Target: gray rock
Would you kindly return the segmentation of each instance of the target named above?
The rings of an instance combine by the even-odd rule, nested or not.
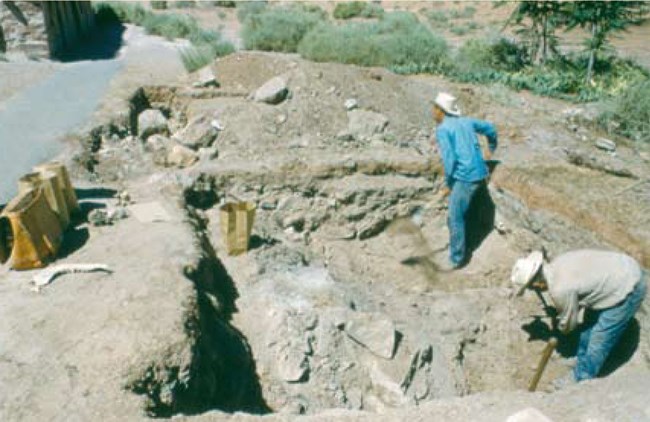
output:
[[[369,138],[374,135],[383,133],[389,122],[389,121],[384,115],[370,111],[357,109],[348,112],[348,132],[357,139]]]
[[[366,348],[374,354],[385,359],[392,359],[396,351],[397,333],[395,327],[394,322],[382,314],[372,313],[354,313],[345,326],[345,331],[348,337]]]
[[[181,168],[189,167],[198,161],[199,158],[197,153],[191,149],[186,147],[182,145],[174,145],[170,150],[166,158],[166,165]]]
[[[213,87],[220,87],[213,72],[211,66],[205,66],[197,72],[196,77],[196,82],[194,82],[193,86],[198,88]]]
[[[350,142],[355,140],[354,135],[347,131],[348,130],[340,132],[336,135],[336,139],[340,141],[346,142]]]
[[[210,118],[206,115],[202,115],[189,122],[187,126],[179,132],[174,135],[174,139],[186,146],[194,149],[210,147],[216,139],[218,135],[218,131],[212,123]]]
[[[156,134],[162,134],[166,135],[169,131],[167,119],[160,110],[154,109],[149,109],[142,112],[138,117],[138,134],[141,138],[146,140],[150,136]]]
[[[253,97],[255,101],[275,105],[280,103],[285,100],[289,91],[288,90],[287,82],[282,77],[274,77],[259,88],[258,88]]]
[[[536,408],[529,407],[509,416],[506,420],[506,422],[553,422],[553,421]]]
[[[107,210],[103,209],[95,209],[90,211],[87,218],[90,224],[94,226],[104,226],[112,224],[112,222],[108,215]]]
[[[168,150],[173,144],[172,140],[166,136],[158,134],[156,134],[148,137],[145,145],[147,150],[151,152],[155,152],[164,151]]]
[[[204,161],[208,161],[216,159],[218,156],[218,150],[216,147],[212,146],[211,147],[207,147],[199,148],[198,153],[200,160]]]
[[[612,152],[616,151],[617,145],[614,141],[604,138],[600,138],[595,141],[595,146],[600,149],[608,152]]]

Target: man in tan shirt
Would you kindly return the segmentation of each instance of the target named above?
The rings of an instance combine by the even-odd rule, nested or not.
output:
[[[567,333],[580,326],[581,330],[577,356],[577,362],[573,372],[573,381],[580,381],[596,377],[613,347],[615,346],[630,321],[640,306],[646,294],[647,284],[647,277],[638,263],[632,257],[616,252],[584,249],[567,252],[549,263],[545,262],[542,252],[534,252],[526,258],[518,260],[513,269],[511,282],[519,288],[518,295],[522,295],[527,288],[548,292],[558,312],[558,327],[563,333]],[[584,313],[588,309],[596,313],[595,324],[587,326],[582,325]]]

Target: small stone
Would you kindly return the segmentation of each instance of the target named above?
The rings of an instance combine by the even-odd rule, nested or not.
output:
[[[385,129],[389,124],[389,120],[382,114],[370,111],[356,109],[358,110],[352,110],[348,112],[348,117],[349,121],[348,126],[348,132],[358,139],[363,138],[369,138],[374,135],[383,133]]]
[[[612,152],[616,151],[617,145],[614,141],[604,138],[600,138],[595,141],[595,146],[600,149],[608,152]]]
[[[347,99],[344,104],[345,108],[349,111],[358,108],[358,101],[355,99]]]
[[[148,109],[139,114],[138,119],[138,134],[141,138],[146,140],[150,136],[156,134],[166,134],[169,132],[167,119],[160,110],[154,109]]]
[[[288,118],[286,114],[281,114],[276,117],[276,123],[279,124],[283,124],[286,122]]]
[[[273,105],[278,104],[285,100],[289,91],[288,90],[287,82],[282,77],[275,77],[268,81],[257,90],[254,95],[254,100],[258,102],[262,102]]]
[[[95,209],[90,211],[87,218],[90,224],[94,226],[104,226],[112,224],[112,222],[108,216],[108,212],[104,209]]]

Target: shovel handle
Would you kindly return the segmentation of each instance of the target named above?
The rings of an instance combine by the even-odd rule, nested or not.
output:
[[[528,391],[532,392],[536,391],[539,382],[543,373],[552,354],[558,343],[558,340],[553,336],[548,342],[542,353],[537,369],[529,385]]]

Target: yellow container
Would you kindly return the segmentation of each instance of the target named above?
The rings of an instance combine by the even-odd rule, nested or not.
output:
[[[34,167],[34,171],[41,173],[51,171],[55,173],[57,177],[63,193],[69,214],[71,215],[76,213],[79,211],[79,207],[76,194],[70,180],[69,175],[65,166],[59,162],[54,161]]]
[[[45,197],[43,187],[33,190],[28,190],[21,193],[8,204],[0,217],[0,227],[12,227],[8,242],[6,234],[2,240],[3,248],[11,247],[7,258],[10,262],[11,268],[19,270],[23,270],[43,267],[57,255],[62,239],[62,229],[56,215],[51,209]]]
[[[41,188],[50,207],[54,212],[59,220],[61,227],[64,231],[68,226],[70,222],[70,215],[65,197],[64,191],[59,179],[55,173],[51,171],[45,171],[41,172],[29,173],[19,179],[18,184],[18,194]]]
[[[220,207],[220,218],[221,234],[226,251],[230,255],[238,255],[245,252],[249,249],[250,238],[254,222],[256,210],[255,204],[250,202],[239,202],[237,203],[226,203]]]

